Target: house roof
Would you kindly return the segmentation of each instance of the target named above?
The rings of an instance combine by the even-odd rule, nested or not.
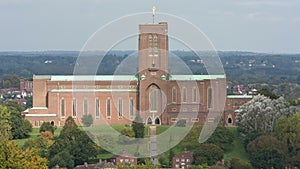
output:
[[[34,74],[33,79],[47,79],[51,81],[115,81],[113,80],[120,81],[137,81],[138,79],[136,76],[132,75],[35,75]],[[192,80],[211,80],[221,78],[226,78],[226,76],[224,75],[170,75],[169,81],[170,80],[187,80],[185,81]]]
[[[134,156],[128,152],[124,150],[115,155],[114,156],[113,158],[121,157],[130,158],[136,158],[138,157]]]
[[[169,79],[172,80],[212,80],[222,78],[226,78],[226,76],[224,75],[171,75]]]
[[[187,151],[180,153],[174,156],[174,158],[185,158],[189,157],[193,158],[193,153],[189,152],[190,151]]]
[[[236,99],[243,99],[248,98],[249,99],[253,98],[253,95],[227,95],[227,98]]]
[[[111,81],[115,80],[122,81],[128,81],[137,80],[137,77],[136,77],[132,75],[35,75],[34,74],[33,79],[47,79],[51,81]]]
[[[74,168],[75,169],[95,169],[96,168],[96,164],[88,164],[87,166],[83,165],[79,165]]]

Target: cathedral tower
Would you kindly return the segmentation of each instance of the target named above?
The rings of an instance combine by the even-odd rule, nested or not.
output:
[[[139,73],[143,72],[144,71],[151,71],[158,70],[163,71],[167,73],[168,71],[168,26],[166,22],[162,22],[158,24],[144,24],[139,26]]]
[[[148,124],[161,124],[161,116],[163,112],[165,112],[167,100],[167,80],[169,79],[168,66],[168,26],[166,22],[162,22],[158,24],[143,24],[139,26],[139,57],[138,55],[139,63],[138,71],[139,81],[139,109],[144,120]]]

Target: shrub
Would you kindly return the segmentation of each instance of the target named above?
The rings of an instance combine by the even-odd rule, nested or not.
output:
[[[54,126],[51,125],[50,122],[43,122],[40,128],[40,134],[41,132],[50,131],[53,135],[55,130]]]
[[[201,144],[194,153],[194,160],[196,165],[203,164],[207,163],[209,165],[213,165],[218,161],[224,158],[224,153],[221,148],[216,145],[212,144]]]
[[[93,123],[93,118],[91,114],[87,114],[83,115],[83,116],[81,120],[85,127],[88,127],[92,125]]]
[[[182,119],[181,119],[177,121],[176,126],[179,127],[186,127],[186,120]]]

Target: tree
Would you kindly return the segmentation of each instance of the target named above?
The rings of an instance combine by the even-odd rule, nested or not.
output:
[[[274,134],[287,148],[288,159],[288,163],[294,166],[300,167],[300,160],[297,160],[300,153],[300,113],[297,113],[290,117],[281,117],[277,122],[275,128],[275,134]]]
[[[6,88],[15,87],[19,87],[20,83],[19,83],[20,81],[18,75],[10,74],[7,74],[3,75],[3,80],[2,78],[3,82],[3,87]]]
[[[207,143],[215,144],[220,147],[223,151],[228,151],[232,148],[232,144],[234,139],[234,136],[232,132],[230,131],[225,127],[219,127],[221,126],[217,127],[213,134],[211,136],[206,142]]]
[[[93,118],[91,114],[84,114],[81,120],[85,127],[88,127],[92,125],[93,123]]]
[[[11,129],[12,135],[14,140],[15,139],[20,139],[25,138],[29,136],[29,131],[32,129],[28,129],[29,126],[26,126],[25,123],[24,119],[22,117],[20,112],[12,111],[11,110],[11,114],[10,119],[12,128]]]
[[[250,154],[254,154],[263,149],[265,149],[270,148],[275,149],[284,154],[286,153],[286,150],[285,145],[274,137],[270,135],[264,135],[260,136],[253,141],[248,144],[247,147],[247,152]]]
[[[21,111],[22,111],[25,109],[15,101],[7,101],[5,105],[7,109],[10,113],[10,119],[11,128],[11,132],[13,139],[21,139],[29,136],[29,132],[33,131],[32,130],[32,126],[29,121],[22,118]]]
[[[169,167],[173,166],[172,165],[172,160],[175,155],[174,150],[175,149],[170,149],[169,152],[168,156],[169,154]]]
[[[132,127],[135,134],[135,138],[144,138],[144,127],[145,129],[144,123],[143,123],[141,118],[139,112],[137,112],[136,115],[135,119],[132,124]]]
[[[33,147],[38,152],[41,157],[45,157],[48,158],[49,156],[49,152],[50,146],[54,143],[54,139],[53,134],[49,131],[44,131],[46,132],[42,132],[40,136],[36,139],[31,139],[24,143],[26,144],[23,145],[23,149],[30,148],[32,149]]]
[[[52,133],[53,134],[54,134],[55,128],[53,125],[52,126],[50,122],[43,122],[40,128],[40,133],[43,132],[48,131]]]
[[[73,156],[70,155],[68,151],[64,150],[65,151],[60,152],[53,157],[49,162],[49,168],[54,168],[57,164],[60,167],[64,167],[69,169],[73,169],[74,165],[74,163]]]
[[[12,135],[11,137],[11,128],[10,113],[7,108],[7,107],[0,105],[0,140],[7,140],[11,139]]]
[[[147,159],[144,164],[140,164],[135,166],[126,166],[122,165],[116,167],[119,169],[158,169],[158,166],[154,166],[151,162],[151,161]]]
[[[32,132],[33,128],[32,129],[32,125],[29,120],[25,119],[24,120],[24,129],[25,133],[29,133]]]
[[[174,150],[175,149],[170,149],[170,150],[160,155],[158,160],[159,160],[160,167],[163,168],[171,168],[172,166],[172,160],[175,155]]]
[[[201,126],[194,126],[188,133],[181,142],[182,147],[184,147],[190,150],[198,150],[194,147],[198,147],[200,145],[199,140],[199,138],[202,128]],[[171,138],[170,139],[171,141]]]
[[[221,148],[216,145],[212,144],[200,144],[200,146],[195,150],[194,155],[194,160],[196,165],[203,164],[207,163],[209,165],[213,165],[218,161],[224,158],[224,153]]]
[[[19,104],[18,103],[18,102],[14,100],[10,100],[5,103],[6,108],[7,106],[10,111],[16,110],[15,111],[17,112],[21,112],[25,110],[25,108]]]
[[[250,161],[254,168],[272,168],[270,167],[279,168],[283,168],[285,163],[285,159],[286,149],[284,145],[278,140],[275,137],[271,136],[264,136],[264,135],[259,137],[247,145],[247,150],[250,156]]]
[[[24,168],[39,169],[45,169],[49,168],[47,166],[47,162],[48,162],[46,158],[43,158],[38,155],[37,152],[36,152],[32,149],[26,149],[22,152],[22,156],[21,159],[26,159],[24,163]],[[16,160],[15,158],[14,160]]]
[[[257,138],[263,134],[257,131],[253,131],[255,130],[252,131],[248,133],[243,138],[243,144],[245,149],[246,149],[248,144],[253,141]]]
[[[130,127],[124,127],[121,131],[120,133],[125,136],[131,137],[135,137],[133,136],[135,135],[133,131]]]
[[[47,169],[47,159],[39,157],[37,154],[34,150],[30,149],[25,149],[24,151],[20,151],[18,147],[13,141],[7,140],[6,141],[0,140],[0,164],[1,168],[23,168],[42,169]]]
[[[278,96],[273,93],[268,89],[266,88],[264,88],[260,90],[259,89],[258,93],[267,97],[271,99],[277,99],[280,97]]]
[[[29,136],[29,132],[33,131],[32,130],[32,127],[26,120],[22,118],[21,113],[24,109],[24,108],[15,101],[7,101],[5,105],[7,109],[10,112],[10,116],[11,132],[13,139],[21,139]]]
[[[0,104],[0,167],[3,168],[24,168],[43,169],[47,169],[47,164],[46,166],[47,160],[44,158],[42,158],[36,154],[36,152],[31,149],[25,149],[24,151],[20,151],[18,147],[14,142],[10,140],[11,138],[10,115],[9,111],[8,111],[7,107],[1,106]]]
[[[120,143],[124,143],[126,144],[131,142],[132,141],[134,140],[132,139],[135,135],[133,131],[130,127],[125,127],[121,130],[120,134],[121,133],[119,136],[119,141]]]
[[[230,169],[250,169],[250,165],[249,164],[245,164],[241,162],[239,158],[232,158],[230,161]]]
[[[169,157],[166,151],[164,154],[163,152],[163,154],[159,156],[158,161],[160,165],[160,168],[170,168],[170,164],[171,162],[168,157]]]
[[[267,149],[262,149],[253,154],[251,154],[250,159],[250,161],[253,167],[256,168],[269,168],[280,169],[284,168],[285,164],[285,158],[283,154],[279,151],[277,149],[269,148],[265,148]]]
[[[253,130],[256,131],[268,134],[274,131],[275,124],[277,120],[278,119],[282,116],[289,116],[295,113],[295,110],[294,110],[290,108],[288,103],[281,97],[275,100],[273,100],[264,96],[260,95],[259,95],[257,96],[256,96],[250,101],[241,106],[240,110],[242,110],[237,116],[237,125],[240,132],[244,135],[245,135],[253,131]]]
[[[87,161],[88,161],[89,158],[92,158],[96,156],[95,152],[99,151],[97,146],[89,137],[85,132],[79,129],[74,120],[72,117],[68,117],[66,120],[65,124],[59,136],[55,141],[53,145],[50,147],[49,156],[50,161],[60,152],[65,151],[69,153],[73,158],[74,162],[73,166],[77,165],[82,164]]]
[[[207,164],[203,164],[201,165],[193,165],[188,167],[188,169],[210,169],[210,168]]]
[[[209,169],[226,169],[226,167],[222,166],[213,166],[209,167]]]

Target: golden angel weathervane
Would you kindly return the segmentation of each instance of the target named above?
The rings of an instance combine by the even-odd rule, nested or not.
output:
[[[154,19],[156,11],[156,7],[154,5],[152,8],[153,23],[154,25]]]

